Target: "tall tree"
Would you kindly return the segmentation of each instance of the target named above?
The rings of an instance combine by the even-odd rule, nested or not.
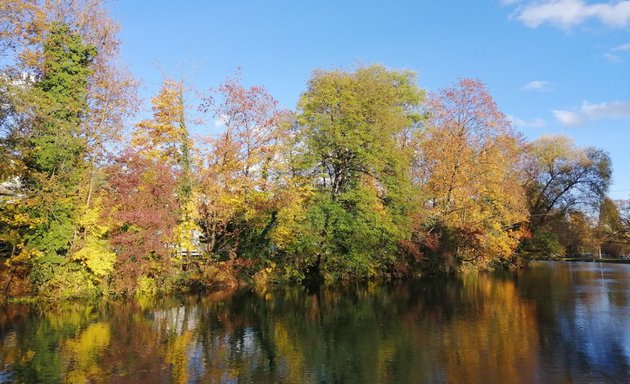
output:
[[[404,146],[406,134],[417,124],[421,117],[418,109],[424,93],[417,87],[415,75],[408,71],[391,71],[377,65],[358,69],[354,72],[334,71],[316,71],[298,105],[298,122],[306,159],[305,164],[311,169],[318,192],[308,213],[309,227],[303,238],[303,248],[315,251],[314,258],[305,262],[313,264],[311,270],[329,279],[344,278],[354,275],[363,276],[375,275],[391,262],[398,242],[409,236],[407,216],[413,199],[410,180],[410,168],[412,149]]]
[[[196,207],[194,189],[192,141],[187,126],[186,111],[184,99],[184,83],[166,79],[163,84],[158,94],[151,99],[153,115],[151,119],[144,120],[137,124],[132,136],[131,144],[140,154],[148,159],[161,164],[167,169],[176,172],[174,176],[178,183],[177,194],[179,220],[175,232],[176,236],[175,240],[178,250],[177,255],[181,256],[184,250],[189,256],[191,252],[196,249],[195,241],[195,234],[198,230],[196,223]]]
[[[520,138],[504,115],[499,110],[484,84],[477,80],[463,79],[454,86],[431,94],[426,105],[428,117],[419,147],[419,160],[415,175],[426,201],[420,214],[423,234],[430,254],[432,248],[442,268],[454,268],[464,261],[473,262],[478,265],[486,265],[491,261],[510,256],[524,233],[518,227],[527,220],[525,197],[520,181],[518,165],[521,157]]]
[[[34,269],[51,271],[63,265],[75,272],[79,271],[94,278],[103,278],[113,262],[103,240],[107,229],[98,224],[101,200],[99,196],[100,176],[98,166],[103,163],[111,143],[119,137],[124,120],[129,114],[135,101],[135,81],[115,63],[118,50],[117,26],[109,17],[100,0],[33,1],[28,0],[10,0],[0,5],[0,34],[2,38],[2,75],[3,113],[8,112],[1,118],[0,150],[9,156],[8,166],[0,166],[1,180],[13,179],[10,204],[0,204],[3,219],[0,223],[0,241],[8,241],[17,256],[14,264],[40,254],[49,255]],[[64,273],[47,273],[61,279]],[[39,273],[38,282],[46,275]]]
[[[530,215],[529,226],[533,235],[531,239],[523,243],[523,249],[530,252],[554,253],[549,247],[553,248],[557,236],[549,225],[560,217],[575,211],[590,212],[595,211],[604,197],[609,185],[612,172],[610,158],[606,152],[592,147],[577,148],[569,137],[562,136],[544,136],[529,144],[526,149],[527,157],[525,165],[525,187],[528,195]]]
[[[216,90],[206,97],[200,109],[211,114],[223,131],[208,139],[210,146],[203,174],[203,195],[201,201],[201,211],[203,227],[207,240],[208,252],[233,259],[239,256],[269,253],[269,233],[276,223],[279,204],[274,199],[276,182],[281,176],[278,172],[279,127],[285,114],[278,106],[276,101],[263,87],[257,86],[247,88],[242,85],[238,75],[228,79]]]
[[[41,79],[34,84],[29,95],[32,101],[32,115],[29,126],[23,128],[25,135],[19,148],[14,148],[19,152],[25,168],[20,180],[25,198],[18,201],[17,217],[28,217],[27,221],[20,219],[13,222],[28,222],[28,226],[22,226],[21,252],[24,257],[33,256],[37,271],[33,278],[39,284],[43,284],[59,275],[57,268],[66,268],[68,261],[65,257],[71,251],[77,232],[77,219],[80,213],[82,183],[86,177],[87,166],[86,162],[87,144],[82,131],[82,124],[87,108],[86,100],[88,79],[92,72],[90,65],[96,53],[95,48],[84,43],[79,35],[71,30],[67,25],[58,23],[50,27],[44,46]]]
[[[527,151],[529,160],[527,171],[527,185],[532,215],[532,226],[544,224],[551,216],[568,212],[573,209],[593,207],[597,207],[604,196],[609,185],[612,172],[610,157],[603,151],[592,147],[584,148],[577,148],[569,138],[564,136],[544,136],[528,145]]]

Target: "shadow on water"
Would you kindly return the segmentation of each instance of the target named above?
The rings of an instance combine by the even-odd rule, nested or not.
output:
[[[612,266],[542,263],[517,273],[471,274],[440,280],[428,279],[382,285],[368,283],[336,290],[295,288],[260,291],[245,290],[156,300],[149,302],[117,302],[92,306],[71,304],[52,309],[34,306],[10,305],[0,308],[0,382],[209,383],[215,382],[270,383],[411,383],[422,382],[445,383],[626,382],[630,380],[630,316],[627,298],[630,279],[630,266]]]

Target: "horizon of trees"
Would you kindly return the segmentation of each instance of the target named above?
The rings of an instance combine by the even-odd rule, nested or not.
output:
[[[430,93],[420,88],[413,71],[389,69],[379,64],[348,70],[315,70],[294,110],[283,110],[263,86],[244,87],[237,72],[218,87],[205,92],[199,105],[186,105],[187,84],[167,78],[151,101],[151,116],[128,127],[138,112],[137,81],[118,64],[117,25],[109,17],[100,0],[69,0],[63,1],[7,0],[0,5],[0,245],[0,287],[6,295],[34,294],[48,299],[108,294],[122,296],[237,284],[239,280],[314,283],[333,283],[366,278],[399,278],[424,273],[520,266],[535,257],[593,254],[626,255],[630,249],[630,203],[606,197],[613,166],[605,150],[578,147],[566,136],[544,136],[530,143],[513,127],[480,80],[463,78],[450,87]],[[190,115],[194,111],[223,124],[221,132],[209,123],[198,138],[190,133]]]

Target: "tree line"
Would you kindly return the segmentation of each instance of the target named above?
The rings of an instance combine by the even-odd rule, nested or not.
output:
[[[606,198],[612,172],[610,158],[602,149],[576,147],[568,137],[545,136],[528,143],[497,106],[482,81],[462,78],[450,87],[430,93],[419,87],[414,72],[374,65],[348,70],[315,70],[294,110],[284,110],[264,87],[243,85],[238,72],[218,87],[206,91],[197,105],[187,105],[185,83],[167,78],[151,101],[151,117],[129,125],[137,117],[137,81],[118,64],[117,27],[99,0],[69,0],[65,1],[5,0],[0,6],[0,159],[0,277],[4,294],[65,298],[105,294],[120,296],[233,285],[240,281],[330,283],[370,278],[399,278],[425,273],[440,273],[472,268],[519,267],[533,257],[572,255],[599,252],[624,256],[628,249],[630,214],[627,203]],[[192,134],[190,112],[201,113],[207,122]]]

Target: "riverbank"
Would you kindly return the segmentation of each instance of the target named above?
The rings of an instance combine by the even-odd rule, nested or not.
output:
[[[630,264],[630,260],[619,259],[615,258],[595,258],[597,259],[589,258],[578,257],[575,257],[571,258],[564,258],[560,259],[561,261],[572,262],[597,262],[604,263],[625,264]]]

